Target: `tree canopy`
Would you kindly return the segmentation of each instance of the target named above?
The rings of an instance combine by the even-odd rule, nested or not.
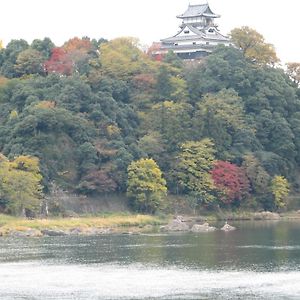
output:
[[[116,193],[127,195],[136,210],[154,212],[168,205],[165,196],[174,194],[184,199],[192,199],[199,209],[215,204],[228,207],[251,206],[257,209],[280,209],[290,195],[298,195],[299,191],[300,135],[300,111],[299,62],[289,63],[285,70],[276,65],[277,57],[273,47],[265,41],[262,35],[248,27],[232,29],[231,36],[236,46],[219,46],[209,55],[200,61],[187,62],[179,59],[174,53],[163,54],[159,62],[143,51],[135,38],[119,38],[111,40],[73,37],[60,46],[55,45],[49,38],[35,40],[30,44],[24,40],[13,40],[0,49],[0,150],[6,158],[1,160],[1,177],[6,178],[1,184],[0,210],[18,214],[24,209],[37,211],[41,202],[42,192],[46,195],[53,184],[71,192],[91,196]],[[285,193],[287,185],[280,178],[287,179],[289,194]],[[24,188],[23,196],[16,193]]]
[[[245,57],[256,63],[261,64],[273,64],[279,62],[273,45],[266,43],[264,37],[259,33],[255,30],[247,26],[242,27],[233,29],[230,34],[231,39],[236,46],[241,49]]]

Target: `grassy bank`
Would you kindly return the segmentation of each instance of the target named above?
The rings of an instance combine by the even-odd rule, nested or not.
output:
[[[159,225],[168,222],[164,219],[159,217],[147,215],[116,215],[79,217],[77,218],[60,218],[38,219],[29,220],[27,219],[14,217],[0,214],[0,233],[4,234],[10,231],[20,231],[30,229],[45,230],[43,229],[69,230],[73,228],[79,228],[83,229],[94,228],[111,228],[134,227],[149,225]]]

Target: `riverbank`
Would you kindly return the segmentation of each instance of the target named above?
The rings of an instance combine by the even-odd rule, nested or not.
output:
[[[172,220],[173,216],[167,215],[158,217],[158,216],[134,214],[111,214],[100,216],[83,216],[63,218],[32,219],[26,219],[0,214],[0,236],[29,237],[52,236],[75,235],[89,235],[112,234],[136,234],[152,232],[159,226],[163,226],[168,224]],[[220,211],[218,212],[212,212],[195,216],[187,215],[182,216],[183,223],[188,224],[190,228],[195,224],[201,224],[205,222],[229,221],[254,221],[277,220],[285,220],[300,219],[300,211],[292,211],[278,214],[273,212],[263,211],[265,212],[229,211]]]
[[[146,231],[152,229],[153,226],[166,224],[168,222],[167,218],[148,215],[129,215],[113,214],[115,215],[101,216],[88,216],[65,218],[58,218],[36,219],[31,220],[4,215],[0,215],[0,236],[39,236],[48,235],[53,236],[74,234],[91,235],[111,233]]]

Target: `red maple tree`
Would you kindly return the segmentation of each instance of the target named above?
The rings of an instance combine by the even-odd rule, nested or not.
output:
[[[229,162],[225,161],[216,161],[212,170],[211,171],[212,176],[215,187],[222,193],[220,199],[223,203],[228,204],[232,203],[236,200],[241,201],[244,196],[246,196],[249,191],[249,181],[243,168]]]
[[[48,74],[51,73],[57,73],[65,75],[70,75],[72,72],[73,67],[72,65],[72,61],[69,56],[67,52],[61,47],[57,47],[52,49],[50,59],[48,60],[44,63],[45,69]]]
[[[92,47],[90,40],[86,39],[80,39],[76,37],[71,39],[65,43],[62,47],[57,47],[52,49],[51,58],[44,63],[45,69],[47,73],[58,73],[64,75],[71,75],[76,69],[78,64],[82,61],[86,60],[90,51],[91,51]]]

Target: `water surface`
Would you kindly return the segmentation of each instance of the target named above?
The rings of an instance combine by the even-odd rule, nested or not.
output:
[[[0,299],[300,299],[300,222],[243,222],[235,224],[239,230],[226,233],[220,231],[200,234],[159,234],[137,235],[78,236],[31,238],[0,238]]]

